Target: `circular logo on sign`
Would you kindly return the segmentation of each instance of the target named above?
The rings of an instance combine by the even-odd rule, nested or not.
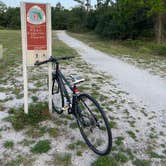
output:
[[[34,6],[30,8],[27,14],[27,21],[32,24],[41,24],[45,22],[45,14],[43,10],[38,6]]]

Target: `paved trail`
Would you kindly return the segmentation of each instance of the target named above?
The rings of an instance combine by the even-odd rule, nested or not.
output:
[[[133,99],[137,101],[141,102],[146,106],[148,110],[156,111],[161,110],[165,110],[166,108],[166,80],[163,79],[158,76],[155,76],[144,70],[138,68],[133,65],[126,63],[107,54],[97,50],[74,38],[69,36],[65,31],[57,31],[57,35],[60,40],[61,40],[69,46],[75,49],[82,57],[86,62],[93,65],[95,69],[105,72],[110,75],[113,76],[119,85],[118,86],[128,92],[129,92]]]

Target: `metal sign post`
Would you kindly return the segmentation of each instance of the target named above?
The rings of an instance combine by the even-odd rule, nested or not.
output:
[[[35,61],[43,61],[47,59],[51,56],[52,51],[51,32],[51,6],[48,4],[35,3],[31,3],[21,2],[21,21],[22,41],[22,47],[23,67],[24,88],[24,109],[25,113],[28,113],[28,73],[27,66],[34,66]],[[52,65],[50,64],[48,65],[49,85],[49,109],[51,113],[52,111],[52,94],[51,90],[52,84]]]

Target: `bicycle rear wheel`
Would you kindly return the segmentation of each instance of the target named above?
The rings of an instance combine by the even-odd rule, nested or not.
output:
[[[53,78],[52,93],[52,100],[53,110],[59,114],[61,114],[63,112],[64,102],[64,98],[62,88],[60,82],[60,80],[56,78],[54,80]]]
[[[109,153],[111,149],[112,145],[112,136],[108,121],[106,116],[104,112],[101,108],[97,101],[87,94],[80,94],[78,97],[77,103],[77,107],[76,116],[78,125],[81,133],[85,141],[90,148],[96,153],[100,155],[105,155]]]

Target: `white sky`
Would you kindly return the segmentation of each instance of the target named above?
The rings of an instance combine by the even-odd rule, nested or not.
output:
[[[65,8],[69,8],[68,9],[77,5],[78,3],[73,0],[26,0],[28,1],[24,0],[22,1],[29,2],[37,2],[46,3],[50,3],[52,7],[53,6],[55,6],[59,1]],[[8,6],[13,7],[19,6],[21,0],[0,0],[3,2]],[[91,0],[91,5],[97,4],[96,3],[97,0]]]

